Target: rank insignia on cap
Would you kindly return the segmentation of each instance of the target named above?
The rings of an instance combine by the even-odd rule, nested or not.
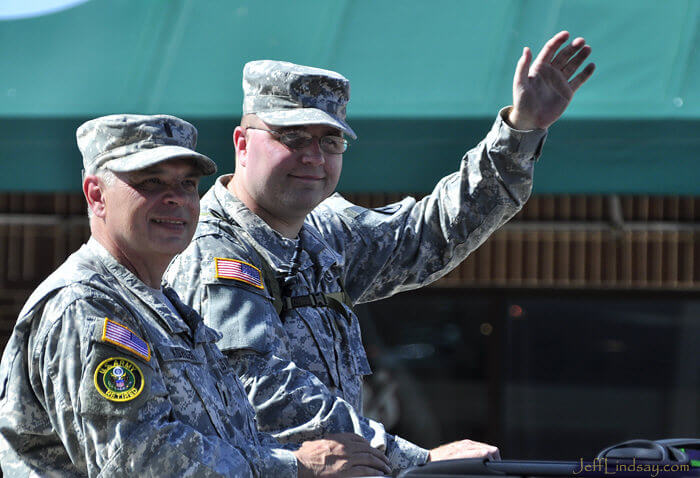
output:
[[[248,263],[239,260],[224,258],[215,258],[215,264],[216,278],[231,279],[241,281],[254,286],[260,289],[264,289],[261,271],[256,267]]]
[[[102,341],[114,344],[127,350],[143,358],[144,360],[149,361],[151,357],[150,348],[146,342],[128,328],[105,317],[102,336]]]
[[[109,400],[119,402],[124,402],[129,401],[137,397],[142,391],[144,387],[144,377],[142,372],[136,364],[126,358],[120,357],[112,357],[101,362],[95,371],[94,380],[96,388],[101,395]]]

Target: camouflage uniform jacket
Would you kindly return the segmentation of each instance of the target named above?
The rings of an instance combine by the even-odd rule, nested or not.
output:
[[[192,243],[171,265],[163,278],[178,291],[183,300],[197,310],[208,324],[224,334],[219,345],[241,377],[257,415],[258,427],[275,435],[281,441],[299,441],[338,431],[354,431],[385,451],[394,469],[425,462],[429,452],[409,442],[386,433],[382,425],[360,416],[362,376],[371,373],[361,339],[357,316],[348,308],[343,314],[330,307],[298,307],[282,313],[281,321],[272,304],[272,297],[260,271],[264,259],[284,284],[287,295],[294,296],[341,291],[340,280],[354,303],[372,301],[431,283],[449,272],[519,210],[530,194],[534,159],[538,156],[546,135],[545,131],[521,132],[510,129],[502,119],[503,110],[485,139],[465,155],[458,171],[440,180],[432,194],[417,202],[412,197],[382,208],[368,209],[353,205],[336,193],[309,214],[296,240],[284,239],[225,189],[231,176],[222,176],[202,199],[200,223]]]
[[[163,291],[179,313],[179,317],[133,274],[120,264],[93,238],[38,287],[25,305],[0,363],[0,458],[5,476],[219,476],[297,476],[296,457],[270,436],[257,432],[253,412],[242,385],[215,344],[221,335],[204,324],[198,314],[180,302],[173,290]]]

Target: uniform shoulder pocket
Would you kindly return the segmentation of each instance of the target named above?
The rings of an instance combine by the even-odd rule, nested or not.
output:
[[[273,335],[277,329],[276,324],[280,320],[273,306],[272,298],[243,286],[223,283],[214,283],[206,286],[206,299],[203,305],[203,316],[206,324],[221,333],[223,337],[217,344],[223,351],[230,350],[250,349],[259,353],[266,353],[271,350],[274,339]]]
[[[158,366],[153,356],[153,345],[148,337],[135,327],[131,318],[114,318],[105,316],[86,319],[83,323],[87,330],[86,335],[91,340],[86,355],[80,362],[82,369],[79,390],[79,413],[89,415],[120,417],[136,416],[140,408],[152,397],[165,395],[165,391],[159,381],[153,379],[157,374]]]
[[[138,410],[145,405],[147,401],[155,395],[164,395],[164,390],[159,391],[160,387],[153,387],[154,370],[143,361],[119,352],[104,344],[96,344],[90,356],[84,365],[79,392],[80,397],[79,406],[80,413],[100,416],[116,416],[125,417],[138,415]]]

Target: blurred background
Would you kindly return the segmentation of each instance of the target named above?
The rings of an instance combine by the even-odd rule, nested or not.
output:
[[[109,113],[171,113],[199,127],[199,150],[216,160],[222,173],[233,170],[232,132],[241,114],[241,72],[244,62],[268,57],[340,71],[351,80],[352,96],[347,117],[360,138],[349,146],[338,191],[359,204],[374,207],[411,195],[425,196],[440,177],[455,170],[463,153],[483,138],[500,108],[511,103],[512,72],[524,45],[537,52],[554,33],[564,29],[587,38],[597,70],[560,121],[553,126],[536,169],[534,195],[519,214],[452,273],[429,288],[360,307],[366,346],[375,372],[366,385],[366,412],[385,421],[394,431],[427,447],[465,436],[499,445],[504,458],[590,459],[600,449],[625,439],[700,435],[700,11],[699,1],[519,0],[502,1],[275,0],[1,0],[0,17],[0,347],[4,347],[20,308],[30,291],[90,235],[80,185],[81,158],[75,143],[75,129],[86,119]]]

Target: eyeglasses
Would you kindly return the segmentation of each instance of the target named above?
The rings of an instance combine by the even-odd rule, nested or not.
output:
[[[306,148],[313,142],[314,136],[302,130],[296,130],[285,132],[281,132],[262,128],[252,127],[245,127],[246,130],[251,129],[265,131],[276,136],[278,141],[293,150],[298,150]],[[333,135],[324,135],[319,138],[319,144],[322,151],[329,154],[342,154],[347,150],[348,144],[347,140],[341,136]]]

